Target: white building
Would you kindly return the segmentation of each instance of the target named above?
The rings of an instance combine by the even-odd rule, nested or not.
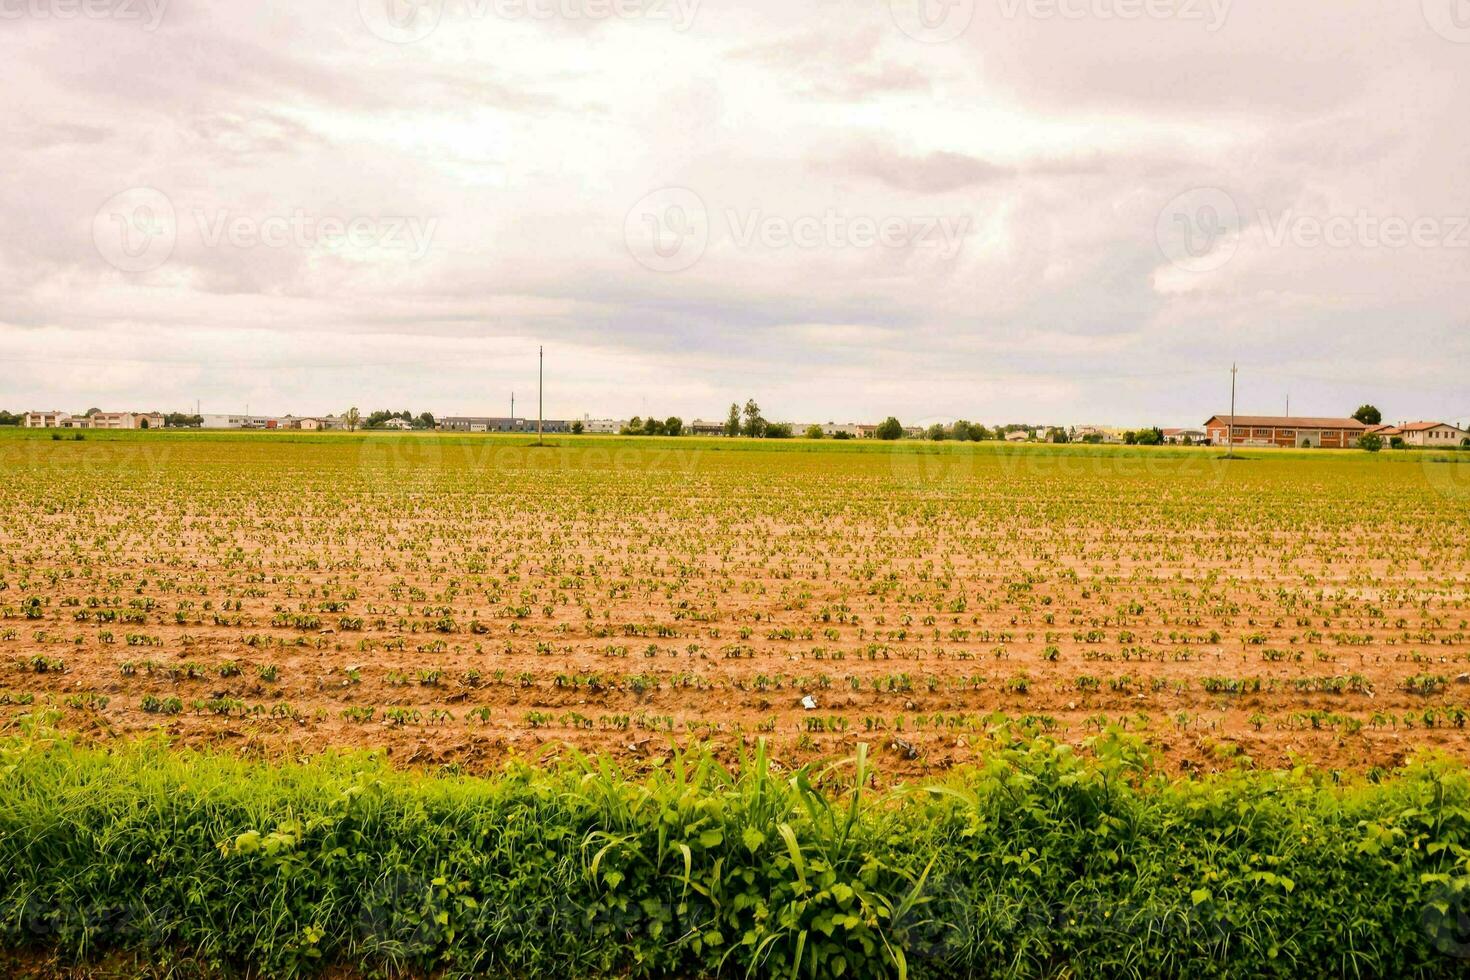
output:
[[[208,429],[271,429],[282,427],[281,420],[275,417],[241,414],[203,414],[201,418],[201,428]]]
[[[152,412],[97,412],[83,416],[73,416],[65,412],[53,411],[49,412],[28,412],[25,417],[25,427],[35,428],[108,429],[155,429],[164,427],[165,421],[163,414]]]
[[[1470,436],[1470,432],[1448,423],[1440,422],[1417,421],[1402,423],[1397,427],[1398,431],[1395,435],[1403,440],[1405,445],[1430,448],[1447,448],[1460,446],[1462,441]]]
[[[627,424],[627,420],[603,419],[593,419],[589,417],[583,417],[583,433],[616,434]]]

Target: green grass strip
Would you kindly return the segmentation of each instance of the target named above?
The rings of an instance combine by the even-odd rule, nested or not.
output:
[[[997,740],[983,764],[929,787],[876,791],[865,753],[822,771],[780,771],[758,750],[731,771],[698,751],[674,756],[650,774],[627,774],[604,760],[580,759],[551,770],[515,764],[494,778],[403,773],[365,755],[273,765],[141,744],[110,750],[80,746],[45,731],[0,742],[0,946],[87,963],[123,950],[153,965],[186,960],[218,974],[308,975],[329,967],[377,975],[917,977],[1148,977],[1455,976],[1470,966],[1470,775],[1445,760],[1423,760],[1378,781],[1342,785],[1319,772],[1241,772],[1177,781],[1150,774],[1139,744],[1112,732],[1081,754],[1046,740]]]

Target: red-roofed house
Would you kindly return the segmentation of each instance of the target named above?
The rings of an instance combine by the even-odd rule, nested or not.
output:
[[[1395,427],[1398,431],[1392,434],[1402,439],[1405,445],[1434,448],[1458,447],[1465,438],[1470,437],[1470,432],[1445,422],[1416,421],[1403,423]]]

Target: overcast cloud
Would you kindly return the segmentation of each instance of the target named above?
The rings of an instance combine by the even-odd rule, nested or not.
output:
[[[771,418],[806,421],[875,419],[1191,424],[1228,405],[1229,363],[1239,361],[1241,411],[1340,414],[1371,400],[1390,418],[1470,419],[1470,14],[1463,0],[820,0],[346,0],[298,5],[166,0],[0,0],[0,137],[7,179],[0,183],[0,408],[84,407],[316,413],[357,405],[452,414],[508,411],[511,390],[532,404],[538,343],[547,347],[547,415],[719,417],[729,401],[755,395]]]

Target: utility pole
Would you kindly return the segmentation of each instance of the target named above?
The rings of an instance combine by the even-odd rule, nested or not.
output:
[[[1228,431],[1228,445],[1227,458],[1233,458],[1234,433],[1236,416],[1235,404],[1236,400],[1236,381],[1237,367],[1233,362],[1231,370],[1231,419]]]
[[[515,396],[513,390],[511,393],[511,398],[510,417],[513,421],[515,417]]]
[[[1290,398],[1289,393],[1286,396],[1286,405],[1285,416],[1290,419]]]
[[[543,444],[544,392],[544,347],[538,345],[538,425],[537,429],[538,437],[538,446]]]

